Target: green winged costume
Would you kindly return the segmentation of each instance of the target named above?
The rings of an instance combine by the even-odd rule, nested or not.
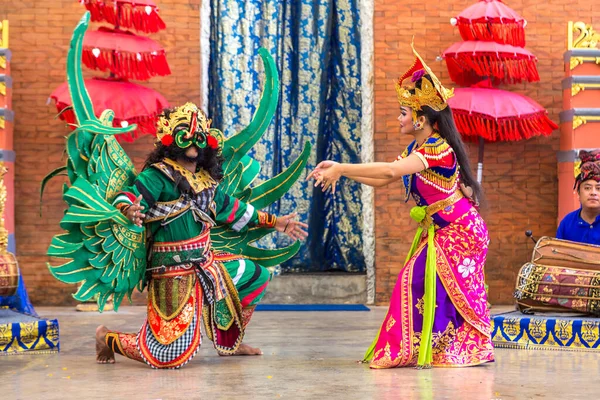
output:
[[[278,200],[298,180],[304,169],[310,150],[308,142],[299,158],[281,174],[261,184],[252,186],[261,166],[246,154],[260,138],[270,124],[278,103],[279,83],[274,61],[265,49],[258,51],[264,62],[266,78],[260,103],[250,124],[242,131],[226,140],[218,129],[211,128],[206,116],[191,103],[160,115],[157,131],[158,145],[186,147],[193,143],[200,149],[208,146],[222,153],[223,179],[219,183],[206,171],[189,172],[168,157],[147,167],[139,175],[114,136],[137,129],[135,125],[120,129],[112,126],[113,112],[107,109],[97,118],[85,87],[81,70],[82,42],[91,17],[86,13],[74,31],[67,59],[67,79],[77,125],[66,141],[67,164],[50,173],[42,183],[42,192],[49,179],[58,175],[68,175],[69,185],[65,184],[63,197],[68,206],[60,225],[65,232],[53,237],[48,256],[67,259],[63,265],[48,265],[53,276],[63,282],[81,285],[74,296],[79,302],[96,298],[100,311],[112,295],[116,311],[126,294],[129,298],[134,290],[148,288],[148,316],[138,334],[108,332],[105,343],[115,352],[158,368],[178,368],[190,360],[200,347],[202,322],[208,336],[221,354],[232,354],[237,350],[255,305],[263,295],[271,275],[267,268],[280,264],[297,253],[300,243],[276,250],[259,249],[251,244],[274,230],[276,218],[259,210]],[[146,219],[143,227],[135,225],[123,213],[140,196]]]

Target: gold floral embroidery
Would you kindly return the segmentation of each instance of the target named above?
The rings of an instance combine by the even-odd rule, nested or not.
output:
[[[381,358],[377,357],[381,354],[381,349],[377,352],[373,362],[371,364],[371,368],[392,368],[399,365],[398,358],[392,360],[391,353],[391,347],[388,341],[384,349],[383,350],[384,354]]]
[[[442,332],[432,332],[432,350],[433,354],[438,354],[445,353],[452,343],[456,335],[456,330],[452,321],[449,321],[446,329]],[[415,352],[418,352],[421,342],[422,332],[417,332],[413,341],[413,345],[415,348]]]
[[[250,321],[256,306],[250,306],[242,309],[242,322],[244,330],[245,330]]]
[[[417,300],[417,304],[415,306],[417,309],[420,315],[423,315],[424,313],[424,297]],[[436,303],[435,308],[438,308],[438,306]]]
[[[391,314],[386,325],[386,332],[389,332],[394,325],[395,325],[396,321]]]
[[[432,349],[434,366],[454,366],[458,365],[463,366],[480,364],[493,360],[493,346],[490,338],[486,337],[468,323],[464,323],[460,328],[456,329],[451,320],[443,332],[434,332],[432,337],[433,347]],[[418,355],[419,348],[421,343],[421,332],[417,332],[413,343],[415,355]],[[417,359],[415,356],[410,365],[416,364]]]
[[[424,313],[424,298],[419,298],[421,299],[418,299],[417,303],[415,307],[416,307],[420,315],[423,315]]]
[[[491,338],[490,324],[483,279],[483,267],[489,239],[485,223],[475,209],[471,209],[449,226],[436,232],[435,239],[437,250],[436,264],[438,275],[454,305],[466,321],[458,328],[451,324],[442,332],[434,332],[433,364],[440,366],[475,365],[494,360]],[[389,368],[399,366],[415,366],[417,361],[421,333],[413,330],[413,310],[422,307],[423,299],[413,300],[411,286],[415,261],[424,249],[427,241],[421,241],[414,256],[401,270],[397,284],[399,302],[398,306],[390,309],[385,321],[386,327],[392,314],[401,326],[393,328],[394,337],[399,342],[389,342],[382,328],[380,340],[375,349],[372,368]],[[470,259],[468,276],[464,279],[458,271],[458,266],[463,264],[466,258]]]
[[[119,347],[123,351],[123,355],[131,359],[143,362],[143,359],[138,349],[137,344],[137,335],[131,334],[118,334]]]
[[[401,339],[397,345],[399,348],[398,353],[398,357],[392,361],[380,358],[384,349],[379,344],[375,349],[373,360],[370,365],[371,368],[391,368],[400,365],[405,366],[414,358],[412,342],[413,334],[412,324],[413,320],[413,306],[411,286],[410,282],[412,282],[414,263],[416,259],[416,255],[401,271],[397,284],[400,288],[400,304],[399,319],[400,327],[394,330],[400,330],[399,335]],[[426,242],[420,244],[416,254],[418,254],[424,249]],[[391,310],[387,313],[391,317]]]
[[[199,193],[206,189],[212,188],[217,185],[217,184],[207,172],[203,169],[196,173],[192,173],[176,162],[167,158],[166,157],[163,161],[164,164],[168,164],[170,166],[176,171],[182,175],[188,182],[195,193]],[[160,164],[154,164],[161,169]]]
[[[439,277],[454,305],[466,321],[487,337],[491,336],[491,329],[485,294],[483,278],[483,266],[485,262],[485,256],[489,241],[485,223],[476,210],[471,209],[447,228],[436,233],[437,259],[437,271]],[[461,288],[457,281],[458,273],[454,266],[459,266],[466,257],[472,257],[478,254],[475,271],[464,280],[467,293],[463,293]]]

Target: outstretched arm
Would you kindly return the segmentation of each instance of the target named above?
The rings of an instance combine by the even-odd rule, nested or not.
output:
[[[410,175],[424,170],[427,166],[426,162],[418,153],[413,153],[407,157],[390,163],[379,162],[360,164],[341,164],[329,161],[322,162],[310,173],[307,179],[314,177],[316,180],[315,186],[322,185],[324,190],[331,186],[333,191],[335,191],[335,185],[342,175],[351,179],[356,180],[365,178],[379,180],[383,180],[385,183],[370,180],[365,182],[383,185],[400,179],[403,175]]]
[[[339,172],[341,176],[351,177],[352,176],[368,178],[385,179],[390,179],[399,178],[405,175],[410,175],[424,170],[426,166],[420,157],[415,154],[413,154],[403,159],[388,163],[384,162],[377,162],[361,164],[339,164]]]
[[[385,179],[373,178],[366,178],[359,176],[345,176],[348,178],[365,185],[373,187],[382,187],[401,179],[401,177],[389,178]]]

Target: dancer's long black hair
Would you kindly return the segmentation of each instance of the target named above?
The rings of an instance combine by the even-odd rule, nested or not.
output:
[[[446,140],[452,148],[456,155],[460,170],[460,179],[463,184],[472,188],[474,200],[481,204],[484,200],[483,193],[481,186],[477,181],[471,168],[471,164],[463,141],[460,134],[457,129],[451,110],[449,106],[441,111],[436,111],[426,105],[422,109],[417,111],[417,116],[425,116],[430,125],[439,132],[440,136]],[[422,79],[419,79],[415,85],[420,88]],[[428,75],[423,76],[431,82],[432,78]],[[414,94],[414,89],[410,91]]]

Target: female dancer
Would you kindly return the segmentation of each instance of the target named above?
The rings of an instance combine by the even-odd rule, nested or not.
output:
[[[475,207],[475,203],[481,198],[481,188],[473,177],[467,155],[447,102],[454,92],[444,88],[413,47],[416,60],[412,68],[401,77],[396,86],[401,113],[399,117],[401,133],[413,135],[415,139],[394,163],[343,164],[327,161],[321,162],[309,176],[316,179],[316,185],[335,190],[336,182],[343,176],[371,186],[382,186],[403,179],[406,190],[406,202],[411,194],[417,205],[409,213],[420,225],[393,292],[388,312],[377,337],[365,356],[365,361],[371,361],[370,368],[386,368],[410,366],[421,368],[476,365],[494,360],[490,333],[490,322],[483,272],[489,241],[487,227]],[[403,81],[410,77],[408,85]]]

